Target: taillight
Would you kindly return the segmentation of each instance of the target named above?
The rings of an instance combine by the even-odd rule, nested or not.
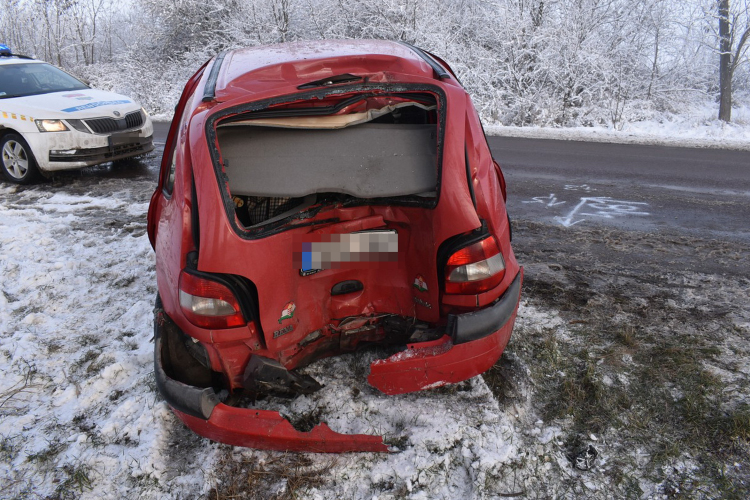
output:
[[[501,282],[505,274],[505,264],[503,256],[494,238],[490,237],[463,248],[454,253],[448,260],[445,269],[445,294],[477,294],[494,288]]]
[[[200,327],[211,329],[220,329],[242,326],[247,323],[243,316],[237,299],[228,287],[215,281],[195,276],[182,270],[179,281],[179,299],[181,308],[186,318],[193,324]]]

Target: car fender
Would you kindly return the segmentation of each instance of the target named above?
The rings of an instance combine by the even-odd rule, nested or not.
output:
[[[208,63],[207,61],[190,79],[186,85],[175,109],[175,119],[172,120],[165,145],[160,166],[160,172],[156,189],[152,195],[149,206],[147,217],[147,232],[152,248],[155,248],[156,242],[157,224],[160,217],[164,201],[163,191],[165,182],[168,175],[171,164],[171,160],[177,141],[180,130],[181,117],[187,112],[192,111],[185,109],[187,103],[192,96],[201,78]]]

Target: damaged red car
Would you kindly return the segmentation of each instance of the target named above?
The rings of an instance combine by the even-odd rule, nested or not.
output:
[[[148,212],[148,234],[156,254],[158,290],[155,312],[155,374],[157,387],[176,415],[198,434],[220,442],[262,449],[329,452],[388,451],[381,436],[339,434],[322,422],[308,432],[299,431],[276,411],[253,409],[252,400],[269,395],[293,396],[318,391],[322,385],[300,369],[319,359],[372,346],[387,346],[391,354],[372,362],[367,382],[385,394],[396,395],[456,383],[485,372],[498,360],[511,336],[520,296],[523,271],[513,255],[502,171],[491,155],[477,113],[455,74],[442,59],[406,43],[358,40],[291,43],[223,52],[208,62],[186,84],[167,138],[158,184]]]

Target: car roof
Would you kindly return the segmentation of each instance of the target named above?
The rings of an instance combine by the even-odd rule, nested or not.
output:
[[[37,60],[35,59],[27,58],[24,56],[10,55],[12,56],[0,56],[0,65],[23,64],[35,63],[44,64],[48,64],[44,61]]]
[[[225,54],[216,83],[216,97],[232,98],[235,92],[259,92],[283,85],[301,85],[323,78],[350,73],[357,75],[385,72],[403,74],[425,78],[434,78],[434,69],[418,50],[406,44],[382,40],[318,40],[261,46],[234,50]]]

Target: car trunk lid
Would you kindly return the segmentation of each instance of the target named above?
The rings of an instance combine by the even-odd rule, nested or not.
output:
[[[464,165],[463,126],[446,135],[438,98],[430,103],[419,95],[414,100],[380,96],[364,104],[348,97],[339,97],[333,107],[349,101],[347,112],[328,113],[343,127],[316,127],[303,110],[293,117],[298,123],[268,123],[279,116],[262,116],[263,122],[250,124],[247,115],[218,123],[213,155],[219,185],[208,168],[195,169],[200,217],[199,269],[206,271],[234,274],[249,279],[257,288],[260,326],[267,348],[289,367],[300,364],[315,343],[333,351],[356,347],[359,342],[382,340],[381,322],[391,315],[434,324],[440,322],[440,283],[436,258],[439,245],[447,238],[481,226],[468,191]],[[315,250],[328,253],[328,266],[311,266],[311,253]],[[261,213],[249,214],[261,200],[266,204]],[[375,250],[360,247],[364,240],[376,242]],[[458,163],[458,168],[442,169],[443,162]],[[389,236],[397,244],[390,250],[386,249]],[[362,121],[351,117],[361,112]]]

